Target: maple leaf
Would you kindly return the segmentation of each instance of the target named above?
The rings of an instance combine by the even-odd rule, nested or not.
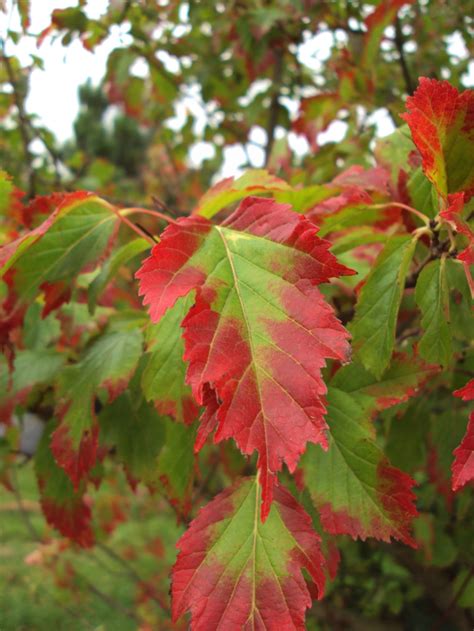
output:
[[[57,462],[69,476],[75,488],[79,486],[96,462],[99,430],[94,410],[96,394],[101,387],[107,390],[109,403],[125,389],[142,352],[142,336],[138,329],[122,331],[113,331],[101,337],[86,353],[80,362],[63,370],[58,380],[57,391],[58,402],[56,412],[61,422],[53,434],[51,448]]]
[[[41,506],[47,522],[59,531],[62,535],[75,541],[83,547],[91,547],[95,541],[91,525],[91,509],[84,499],[85,484],[80,484],[76,490],[66,474],[57,464],[50,449],[50,442],[51,434],[55,426],[55,422],[50,422],[46,427],[35,455],[35,470],[38,480]]]
[[[329,450],[323,451],[317,446],[309,445],[302,459],[305,483],[319,512],[322,525],[330,534],[348,534],[355,538],[373,537],[387,542],[392,537],[416,547],[409,530],[411,522],[418,512],[413,504],[415,496],[411,489],[415,482],[408,475],[392,466],[377,445],[374,427],[367,412],[356,398],[336,388],[330,387],[328,397],[328,422],[330,438]]]
[[[433,183],[440,195],[446,199],[448,194],[463,191],[468,199],[474,192],[474,168],[472,162],[474,151],[474,91],[468,90],[460,93],[446,81],[440,81],[422,77],[419,81],[419,85],[413,96],[409,97],[406,103],[408,112],[402,115],[409,125],[414,142],[422,157],[424,174]]]
[[[275,488],[275,499],[267,520],[262,524],[258,517],[259,486],[255,479],[243,479],[220,494],[201,511],[177,544],[180,550],[172,575],[173,619],[177,620],[187,609],[192,612],[192,631],[206,631],[219,628],[240,629],[266,629],[273,631],[284,629],[304,630],[304,612],[311,604],[311,597],[301,571],[304,567],[316,586],[318,598],[324,596],[324,559],[320,550],[320,538],[313,529],[310,518],[287,490],[282,487]]]
[[[353,347],[356,355],[367,369],[379,379],[390,362],[393,351],[398,313],[404,289],[406,275],[413,256],[417,241],[409,235],[398,235],[390,238],[377,259],[360,292],[355,311],[355,316],[350,326],[350,330],[353,337]]]
[[[468,423],[466,432],[459,446],[454,450],[453,454],[455,458],[452,464],[452,487],[453,491],[457,491],[461,488],[468,482],[474,479],[474,412],[470,412]],[[463,388],[456,390],[453,394],[465,401],[469,401],[474,400],[474,379],[471,379]]]
[[[140,280],[140,289],[153,321],[158,321],[177,299],[196,289],[196,302],[183,322],[186,352],[185,359],[189,361],[187,376],[197,402],[211,407],[211,413],[206,420],[207,432],[218,426],[214,442],[233,437],[243,453],[248,454],[258,451],[263,491],[262,517],[268,514],[274,480],[284,461],[293,472],[308,440],[325,445],[324,398],[327,389],[320,375],[328,357],[347,362],[349,351],[346,332],[316,286],[334,277],[352,273],[328,251],[329,243],[318,238],[315,227],[305,218],[291,212],[289,207],[267,199],[247,198],[221,226],[214,226],[202,217],[183,218],[168,227],[137,275]]]

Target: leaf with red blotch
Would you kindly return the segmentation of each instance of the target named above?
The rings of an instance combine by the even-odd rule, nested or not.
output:
[[[439,366],[427,364],[417,356],[411,356],[406,353],[394,353],[389,367],[378,380],[357,361],[353,361],[350,365],[342,367],[331,380],[331,385],[355,397],[364,408],[371,413],[385,409],[405,401],[417,394],[422,386],[439,371]]]
[[[455,257],[462,261],[469,286],[473,297],[474,297],[474,281],[471,272],[471,265],[474,265],[474,233],[466,221],[462,218],[461,213],[464,207],[464,193],[456,193],[448,196],[448,207],[439,214],[441,218],[447,222],[460,234],[467,238],[468,242],[466,247]]]
[[[290,186],[284,181],[269,173],[263,169],[254,169],[246,172],[236,180],[232,177],[227,178],[217,183],[202,197],[193,213],[207,218],[211,218],[225,207],[250,195],[255,195],[259,193],[267,193],[287,191],[291,190]]]
[[[459,446],[454,450],[453,454],[455,457],[452,467],[452,487],[453,491],[457,491],[461,488],[468,482],[474,480],[474,412],[470,412],[467,430]],[[453,394],[465,401],[469,401],[474,400],[474,379],[471,379],[463,388],[456,390]]]
[[[183,322],[186,353],[185,358],[189,363],[187,377],[197,403],[206,405],[206,397],[217,409],[210,427],[217,424],[214,442],[233,437],[242,452],[249,455],[258,450],[258,464],[263,491],[262,518],[268,514],[274,480],[284,461],[292,472],[308,441],[326,445],[324,416],[326,387],[320,374],[328,358],[347,361],[349,355],[348,335],[315,285],[353,271],[339,264],[328,249],[330,244],[316,236],[316,229],[306,218],[291,212],[290,207],[267,199],[247,198],[221,226],[214,226],[202,217],[183,218],[168,227],[137,275],[140,280],[140,289],[153,321],[158,321],[178,298],[196,289],[196,302]]]
[[[91,547],[95,541],[91,525],[91,511],[83,497],[85,489],[84,482],[75,490],[67,475],[56,463],[50,449],[50,436],[55,424],[51,421],[46,427],[35,455],[35,467],[40,493],[40,502],[47,522],[56,529],[64,536],[73,540],[83,547]]]
[[[99,430],[94,410],[96,393],[102,388],[108,391],[108,403],[115,398],[125,389],[141,355],[142,349],[142,335],[138,329],[120,331],[112,331],[98,339],[77,364],[65,368],[59,377],[57,387],[57,414],[61,421],[52,436],[51,448],[57,462],[65,471],[76,489],[87,475],[96,462]]]
[[[42,288],[61,283],[67,283],[90,265],[97,262],[107,249],[117,229],[119,220],[111,205],[95,196],[84,191],[61,196],[61,200],[52,213],[41,225],[0,249],[0,266],[2,275],[11,269],[13,275],[12,292],[16,297],[18,305],[31,303]]]
[[[182,358],[184,351],[184,342],[180,325],[183,319],[193,304],[193,296],[189,295],[178,300],[172,308],[168,310],[157,324],[151,324],[146,331],[145,336],[147,344],[147,358],[142,376],[142,387],[145,398],[149,401],[153,401],[157,409],[161,414],[170,415],[178,421],[190,424],[198,417],[199,407],[193,398],[190,386],[185,383],[186,364]]]
[[[468,90],[460,93],[446,81],[441,81],[421,77],[419,81],[419,85],[413,96],[407,99],[407,113],[402,115],[409,125],[413,140],[422,157],[424,174],[434,185],[440,195],[446,199],[448,194],[464,191],[468,199],[474,192],[474,169],[472,158],[474,151],[474,91]]]
[[[302,458],[302,464],[305,482],[313,500],[320,513],[321,522],[326,531],[332,534],[350,534],[354,539],[372,537],[389,542],[392,537],[412,546],[416,546],[410,532],[410,525],[417,513],[413,503],[415,496],[412,490],[414,482],[408,475],[392,466],[377,445],[374,427],[364,407],[353,396],[330,386],[328,397],[328,422],[330,438],[329,449],[325,452],[317,446],[310,445]]]
[[[310,518],[287,490],[276,486],[274,502],[267,520],[263,525],[258,517],[259,484],[254,479],[243,479],[220,494],[201,511],[177,544],[180,551],[172,573],[172,608],[174,621],[190,609],[192,616],[192,631],[206,631],[219,628],[278,631],[283,629],[304,630],[305,609],[311,606],[312,600],[301,570],[305,569],[314,583],[319,599],[324,595],[324,560],[320,548],[320,538],[313,529]]]

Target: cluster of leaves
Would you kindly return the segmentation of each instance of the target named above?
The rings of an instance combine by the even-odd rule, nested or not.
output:
[[[32,449],[42,510],[51,527],[86,550],[104,541],[97,490],[122,470],[130,487],[166,502],[187,529],[177,544],[179,552],[172,571],[172,619],[169,628],[182,628],[184,613],[191,612],[192,629],[303,629],[318,620],[318,604],[304,623],[312,602],[349,585],[343,557],[357,556],[362,548],[349,547],[343,536],[418,546],[426,562],[440,568],[453,562],[461,545],[466,559],[474,558],[466,527],[473,515],[474,420],[465,403],[473,399],[472,315],[474,232],[470,226],[474,205],[474,94],[440,80],[423,78],[406,102],[403,127],[376,143],[370,158],[356,159],[373,136],[350,137],[330,152],[317,146],[315,135],[340,115],[354,125],[361,102],[368,113],[383,99],[383,82],[369,62],[390,23],[403,27],[398,10],[409,2],[382,2],[365,17],[360,51],[346,46],[337,51],[337,82],[326,91],[303,101],[292,128],[306,135],[314,152],[298,164],[277,148],[273,131],[283,120],[280,86],[297,91],[290,46],[302,38],[298,23],[308,16],[303,2],[283,27],[288,2],[262,9],[235,8],[237,19],[231,22],[224,5],[198,4],[188,15],[195,55],[178,76],[165,70],[148,32],[153,17],[160,11],[167,50],[182,61],[188,51],[171,26],[181,21],[178,4],[163,8],[114,2],[101,20],[89,20],[81,7],[55,11],[49,32],[60,32],[66,40],[78,34],[86,47],[94,50],[112,25],[129,19],[138,45],[111,53],[106,84],[109,97],[143,124],[168,117],[179,89],[194,76],[225,113],[218,130],[241,129],[243,144],[269,108],[267,164],[285,178],[263,169],[249,170],[238,179],[227,178],[204,190],[212,162],[198,174],[175,160],[189,146],[188,125],[170,142],[171,129],[162,129],[160,139],[177,178],[166,201],[191,203],[193,210],[178,218],[163,203],[142,207],[116,203],[102,192],[61,192],[27,197],[5,172],[0,179],[1,240],[0,375],[1,452],[0,479],[7,488],[16,489],[11,473],[23,440],[16,419],[28,411],[46,422],[38,449]],[[248,118],[237,118],[243,72],[252,80],[276,69],[280,72],[269,88],[270,103],[247,107]],[[398,559],[382,554],[381,573],[389,575],[407,559],[404,548],[392,543]],[[338,28],[343,17],[319,3],[312,18]],[[472,571],[460,565],[455,582],[459,597],[473,583]],[[138,57],[150,61],[150,78],[134,77],[131,67]],[[231,69],[229,85],[215,83],[221,61]],[[213,38],[202,25],[208,20],[217,26]],[[442,609],[445,616],[457,616],[450,601]],[[211,39],[215,64],[205,53]],[[20,120],[27,135],[34,132],[30,123]],[[394,96],[394,113],[404,107]],[[109,530],[118,522],[112,509]],[[212,121],[205,132],[217,133]],[[251,51],[257,33],[260,44]]]

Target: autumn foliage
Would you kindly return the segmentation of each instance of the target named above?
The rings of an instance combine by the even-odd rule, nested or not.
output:
[[[175,212],[164,202],[125,204],[105,190],[25,195],[19,182],[2,171],[0,182],[2,295],[0,313],[2,442],[0,479],[8,487],[17,439],[17,418],[25,411],[35,412],[46,424],[34,461],[42,510],[54,532],[81,547],[90,549],[105,538],[96,509],[95,490],[122,469],[133,494],[140,486],[186,530],[176,543],[178,553],[171,572],[171,611],[151,628],[186,628],[185,615],[194,631],[306,629],[305,615],[338,574],[340,537],[403,544],[431,556],[437,525],[428,536],[420,524],[430,519],[428,486],[441,492],[444,510],[451,512],[461,494],[472,499],[474,472],[474,418],[466,408],[473,399],[472,315],[474,232],[472,225],[474,182],[474,93],[439,79],[420,77],[414,94],[400,101],[402,127],[377,142],[369,160],[352,159],[326,179],[304,179],[304,167],[290,166],[289,152],[268,151],[266,169],[252,169],[203,189],[192,174],[186,181],[193,207]],[[381,2],[366,18],[361,58],[341,53],[332,90],[302,99],[291,129],[309,138],[311,151],[318,155],[317,137],[343,108],[376,94],[377,76],[368,71],[385,29],[409,2]],[[145,124],[149,113],[137,106],[151,86],[127,80],[111,62],[107,84],[110,99]],[[78,28],[83,46],[95,48],[93,23],[73,22],[72,8],[56,12],[45,36]],[[235,33],[235,51],[251,77],[277,64],[275,48],[257,64]],[[128,516],[114,506],[104,531],[111,531]],[[214,98],[226,100],[218,87]]]

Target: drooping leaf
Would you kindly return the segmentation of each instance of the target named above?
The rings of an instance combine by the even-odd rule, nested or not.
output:
[[[125,244],[117,250],[112,255],[103,266],[99,274],[92,282],[88,291],[88,304],[90,313],[94,313],[98,298],[110,281],[118,271],[122,265],[126,264],[132,259],[149,248],[150,244],[146,239],[141,238],[137,238]]]
[[[422,317],[421,324],[424,331],[419,343],[419,353],[426,361],[446,366],[450,363],[452,354],[452,339],[449,308],[449,296],[446,275],[446,258],[432,261],[426,265],[419,275],[416,286],[415,295],[416,301],[421,311]]]
[[[407,272],[416,246],[416,241],[410,236],[401,235],[390,238],[376,261],[361,290],[356,307],[355,316],[350,328],[353,338],[353,347],[356,355],[365,367],[379,379],[390,362],[394,346],[397,318],[401,300],[403,294]]]
[[[331,385],[357,398],[362,405],[369,411],[379,411],[405,401],[416,395],[420,388],[439,371],[437,367],[426,363],[416,357],[403,353],[395,353],[389,367],[378,380],[357,361],[353,361],[350,365],[342,367],[335,375],[331,381]]]
[[[84,499],[85,484],[81,483],[76,490],[63,469],[57,465],[50,449],[50,439],[54,426],[54,422],[50,422],[44,432],[35,455],[35,469],[39,485],[41,507],[48,523],[55,528],[64,536],[70,538],[83,547],[91,547],[95,541],[91,525],[91,509]]]
[[[206,421],[201,426],[199,443],[218,425],[215,442],[233,437],[244,454],[258,451],[263,493],[262,517],[268,513],[274,480],[284,461],[292,472],[308,441],[325,444],[324,398],[326,388],[320,374],[327,357],[346,361],[348,354],[347,334],[315,285],[351,271],[338,263],[328,250],[329,244],[315,236],[316,229],[307,219],[291,212],[288,206],[256,198],[248,198],[222,226],[214,226],[201,217],[185,218],[168,227],[137,275],[145,304],[150,305],[151,320],[158,321],[177,299],[197,289],[196,303],[184,320],[186,352],[185,359],[190,360],[187,376],[197,402],[208,407]]]
[[[304,613],[312,601],[301,570],[305,569],[317,588],[318,598],[322,597],[324,589],[324,560],[320,550],[320,540],[313,528],[309,517],[286,489],[278,486],[275,490],[275,499],[267,520],[263,525],[259,518],[259,485],[253,479],[244,479],[223,492],[203,509],[177,544],[180,551],[172,575],[173,618],[176,620],[187,611],[191,610],[193,631],[206,631],[219,628],[240,629],[266,629],[273,631],[284,629],[304,630]]]
[[[190,503],[193,485],[195,467],[194,446],[197,426],[189,427],[167,419],[163,419],[165,438],[163,447],[158,457],[156,474],[160,487],[173,505],[177,507],[182,514],[188,514],[191,507]]]
[[[323,527],[331,534],[348,534],[355,538],[373,537],[385,541],[395,538],[409,545],[414,545],[410,530],[411,521],[417,513],[413,502],[415,496],[411,489],[414,482],[408,475],[391,466],[376,442],[375,431],[367,412],[354,397],[331,386],[328,396],[328,422],[330,438],[328,451],[324,451],[318,446],[309,445],[302,459],[305,482],[318,509]]]
[[[453,454],[455,458],[452,464],[452,487],[453,491],[457,491],[470,481],[474,480],[474,412],[470,412],[466,433],[458,447],[454,450]],[[464,387],[454,392],[454,395],[460,398],[464,401],[470,401],[474,400],[474,379],[471,379]]]
[[[193,304],[193,296],[189,295],[178,300],[172,308],[168,310],[157,324],[150,325],[146,332],[148,356],[142,376],[142,386],[145,397],[149,401],[153,401],[157,409],[161,414],[173,416],[176,420],[189,424],[197,418],[199,408],[193,398],[190,386],[185,383],[186,364],[183,360],[184,348],[183,332],[179,325]]]
[[[165,439],[165,428],[162,420],[155,409],[142,398],[127,390],[111,403],[106,405],[99,415],[100,441],[109,447],[115,447],[118,458],[124,465],[128,474],[135,480],[151,483],[157,478],[157,459]]]
[[[57,413],[61,422],[53,434],[51,448],[58,464],[64,469],[76,488],[87,475],[96,462],[99,430],[95,413],[95,397],[100,387],[107,390],[109,402],[119,395],[125,388],[136,366],[142,350],[142,335],[138,329],[121,331],[112,331],[97,340],[78,363],[64,369],[59,377],[57,389],[58,404]]]
[[[414,95],[407,99],[407,113],[402,115],[409,125],[413,139],[423,159],[423,170],[430,181],[434,184],[440,195],[447,199],[447,194],[464,191],[468,198],[474,191],[474,168],[472,157],[474,150],[474,93],[471,89],[460,93],[446,81],[440,81],[421,77],[419,81],[419,85]]]
[[[197,207],[194,211],[195,214],[208,218],[212,218],[218,212],[225,207],[250,195],[255,195],[260,193],[291,190],[288,184],[284,181],[270,174],[265,169],[257,169],[253,170],[249,170],[236,180],[232,177],[224,179],[212,187],[200,200]]]
[[[20,324],[25,307],[43,290],[45,298],[44,316],[69,299],[75,277],[88,266],[95,264],[106,251],[118,226],[118,219],[110,204],[89,193],[78,192],[59,196],[59,205],[41,225],[0,249],[0,272],[8,278],[9,290],[9,297],[3,309],[9,314],[5,319],[5,329],[9,330]]]

